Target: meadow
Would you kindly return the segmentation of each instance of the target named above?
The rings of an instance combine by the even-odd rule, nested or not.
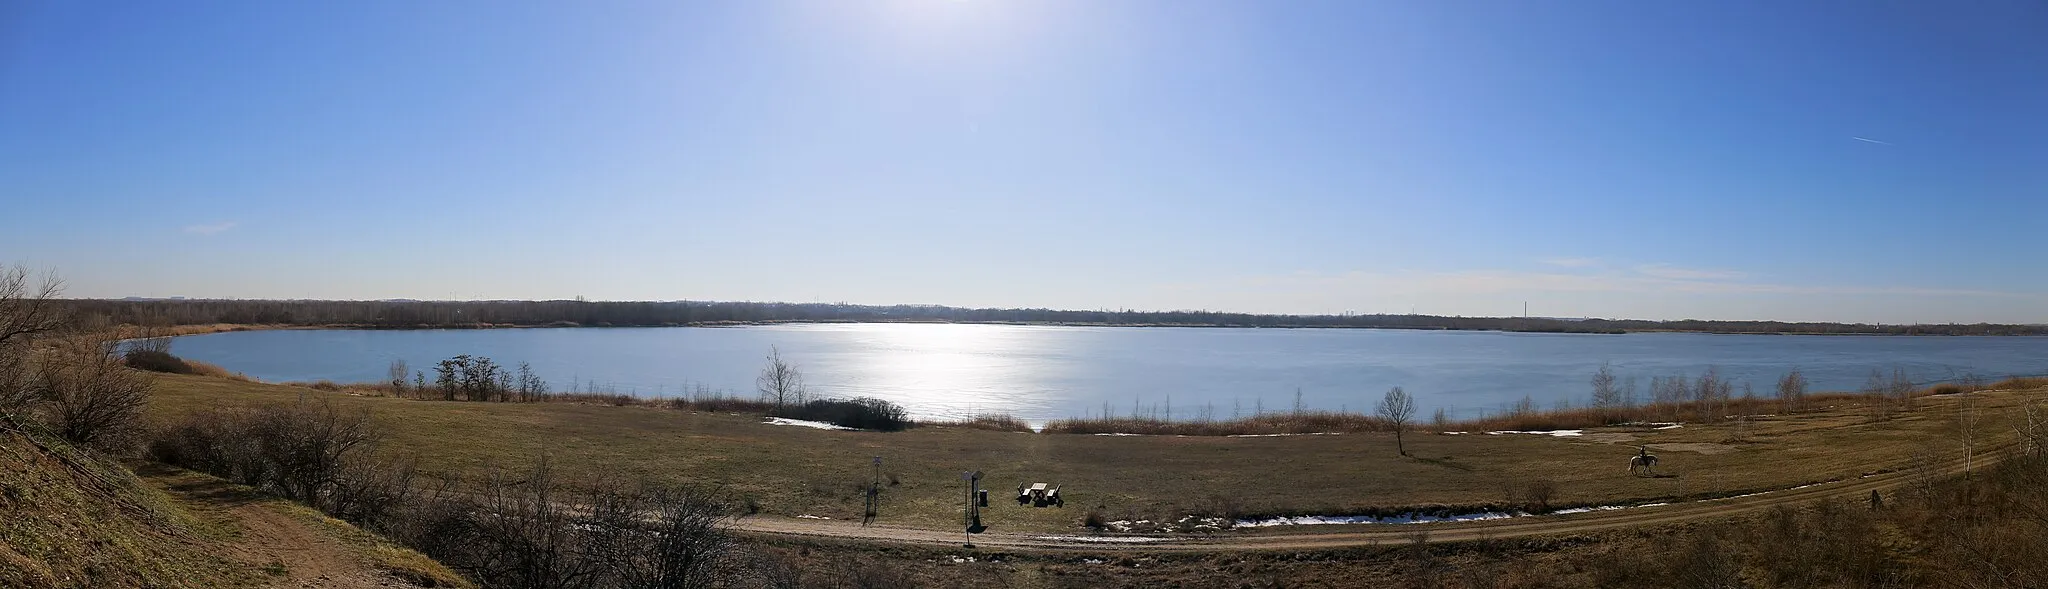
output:
[[[1383,514],[1417,510],[1541,509],[1732,495],[1907,468],[1962,453],[1958,399],[1969,398],[1980,420],[1971,436],[1979,452],[2012,438],[2013,408],[2039,397],[2039,390],[1918,396],[1912,406],[1880,418],[1862,396],[1816,397],[1807,411],[1791,414],[1749,414],[1718,422],[1586,428],[1577,436],[1465,431],[1409,433],[1407,457],[1396,452],[1391,432],[1346,431],[1332,435],[1199,436],[1049,434],[989,429],[969,424],[928,424],[898,432],[847,431],[770,425],[758,414],[679,409],[648,404],[451,402],[362,395],[194,375],[163,375],[149,411],[158,424],[217,409],[321,399],[370,412],[389,434],[380,452],[414,457],[427,475],[446,477],[527,466],[543,455],[567,480],[647,480],[714,488],[750,511],[769,516],[860,519],[865,486],[878,477],[882,488],[881,523],[941,528],[958,525],[963,471],[981,470],[994,498],[983,519],[992,529],[1078,531],[1088,519],[1167,521],[1188,515],[1246,518],[1279,515]],[[1024,508],[1005,501],[1013,485],[1032,482],[1060,484],[1068,504],[1063,508]],[[1642,444],[1664,457],[1657,477],[1630,476],[1625,461]]]

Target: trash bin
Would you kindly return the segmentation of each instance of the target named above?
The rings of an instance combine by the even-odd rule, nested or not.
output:
[[[989,505],[988,500],[988,490],[984,489],[979,489],[977,492],[977,496],[976,500],[979,507],[986,507]]]

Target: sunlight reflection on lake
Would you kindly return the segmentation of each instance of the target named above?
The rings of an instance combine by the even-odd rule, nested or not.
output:
[[[700,385],[745,397],[756,396],[754,379],[772,346],[799,365],[814,393],[828,397],[874,396],[903,404],[916,416],[952,418],[1004,412],[1029,421],[1145,410],[1186,419],[1204,411],[1219,418],[1292,408],[1297,389],[1304,407],[1366,411],[1387,388],[1398,385],[1417,395],[1424,416],[1441,405],[1457,418],[1499,411],[1528,394],[1540,406],[1585,402],[1590,374],[1603,362],[1611,362],[1622,377],[1636,377],[1645,396],[1651,375],[1697,374],[1711,364],[1736,383],[1737,396],[1746,382],[1766,396],[1784,371],[1801,368],[1817,390],[1855,390],[1874,368],[1904,367],[1919,381],[1946,379],[1971,371],[1992,376],[2048,373],[2048,337],[1749,336],[1664,333],[1609,335],[1330,329],[1135,328],[939,324],[806,324],[725,328],[606,328],[390,331],[304,330],[238,332],[178,338],[173,352],[271,381],[379,382],[394,357],[422,370],[457,353],[489,356],[509,367],[526,361],[558,390],[595,387],[643,396],[675,397]]]

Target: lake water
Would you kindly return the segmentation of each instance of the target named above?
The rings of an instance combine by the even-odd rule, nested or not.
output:
[[[1645,397],[1650,376],[1700,373],[1711,365],[1736,382],[1736,395],[1747,380],[1760,395],[1770,395],[1778,376],[1797,367],[1817,390],[1853,390],[1861,387],[1873,369],[1903,367],[1919,382],[1942,380],[1972,372],[1992,377],[2048,372],[2048,337],[1757,336],[1662,333],[1603,335],[1343,329],[1138,328],[920,324],[814,324],[725,328],[598,328],[398,331],[330,330],[253,331],[179,337],[173,352],[269,381],[381,382],[392,359],[404,359],[417,371],[456,354],[485,355],[508,367],[526,361],[558,391],[590,386],[643,396],[676,396],[698,385],[753,397],[756,377],[772,346],[800,367],[813,392],[831,396],[872,396],[898,402],[920,417],[958,417],[998,411],[1031,421],[1133,411],[1133,407],[1189,419],[1204,411],[1217,418],[1293,408],[1298,396],[1307,408],[1365,411],[1390,387],[1399,386],[1418,396],[1421,416],[1443,406],[1456,418],[1501,411],[1527,394],[1546,408],[1564,399],[1581,406],[1589,395],[1588,377],[1605,361],[1621,376],[1636,376]]]

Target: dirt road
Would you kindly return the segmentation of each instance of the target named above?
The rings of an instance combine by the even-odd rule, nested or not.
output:
[[[1836,497],[1867,498],[1873,490],[1883,493],[1910,482],[1911,473],[1889,472],[1850,479],[1736,497],[1680,503],[1467,522],[1286,526],[1248,531],[1232,530],[1210,535],[1164,534],[1151,536],[1032,533],[985,533],[972,536],[975,546],[1010,549],[1061,550],[1215,551],[1324,549],[1413,542],[1421,532],[1430,543],[1567,534],[1725,518],[1781,506],[1801,506],[1819,499]],[[867,540],[882,542],[933,545],[962,545],[969,538],[961,531],[879,526],[862,527],[856,522],[770,517],[740,519],[735,528],[748,533]],[[1961,461],[1936,469],[1944,474],[1962,472]]]

